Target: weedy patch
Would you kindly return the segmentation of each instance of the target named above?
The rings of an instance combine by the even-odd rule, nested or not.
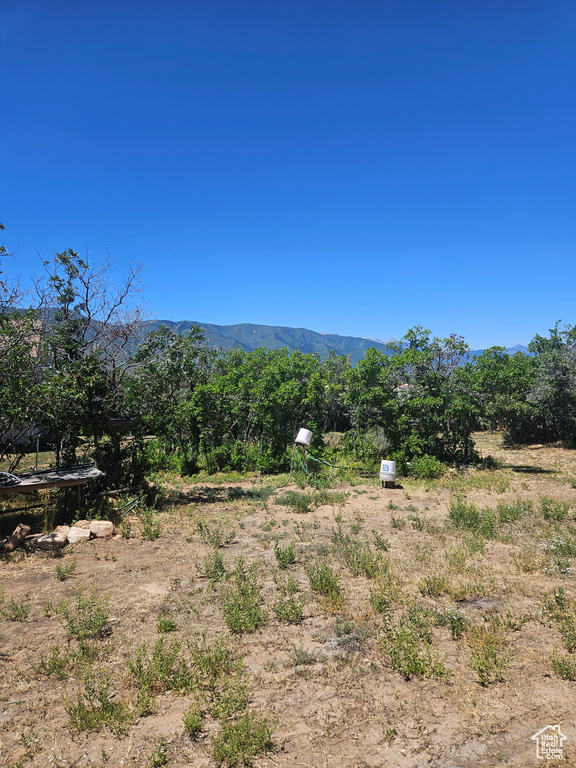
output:
[[[318,653],[313,651],[308,650],[301,646],[299,647],[294,647],[290,655],[290,662],[293,666],[310,665],[316,664],[320,659]]]
[[[542,516],[545,520],[560,522],[564,521],[567,517],[570,511],[570,505],[565,501],[555,500],[549,497],[543,497],[540,501],[540,509]]]
[[[231,768],[236,768],[242,765],[250,766],[254,757],[273,748],[272,737],[275,726],[271,725],[265,717],[247,711],[242,717],[224,724],[222,730],[214,740],[212,753],[214,759],[218,765],[225,765]]]
[[[159,738],[157,742],[156,746],[151,755],[150,760],[150,768],[160,768],[167,765],[169,761],[167,744],[163,738]]]
[[[81,590],[77,592],[75,603],[68,599],[64,599],[56,606],[55,611],[59,616],[61,625],[69,637],[75,639],[81,644],[91,639],[99,639],[110,633],[108,606],[109,596],[102,596],[95,590],[88,594]]]
[[[444,576],[436,575],[432,575],[423,578],[419,584],[419,590],[422,595],[433,597],[439,596],[448,591],[448,582]]]
[[[467,640],[470,647],[470,665],[476,672],[481,685],[486,686],[503,680],[503,672],[509,660],[509,655],[505,651],[505,644],[503,632],[484,626],[478,626],[467,629]]]
[[[221,548],[230,544],[233,542],[235,535],[235,531],[228,528],[221,528],[218,526],[210,526],[201,521],[197,521],[197,530],[204,542],[217,548]]]
[[[162,635],[155,643],[150,653],[144,643],[138,650],[134,661],[130,663],[129,667],[132,677],[141,689],[149,695],[170,691],[184,692],[192,690],[195,684],[194,675],[180,654],[181,642],[167,642]]]
[[[21,622],[25,622],[30,613],[32,605],[30,600],[26,599],[20,601],[13,598],[6,602],[3,601],[0,608],[0,614],[6,621]]]
[[[551,665],[552,669],[557,676],[563,679],[571,681],[576,681],[576,659],[570,656],[561,655],[556,652],[551,657]]]
[[[226,623],[230,630],[235,633],[242,633],[251,632],[263,625],[266,619],[266,614],[262,607],[263,600],[256,581],[257,566],[253,563],[249,568],[245,567],[244,561],[241,557],[237,559],[234,573],[235,587],[225,591],[223,595],[223,610]]]
[[[310,492],[288,491],[277,499],[278,504],[291,508],[293,512],[300,513],[306,513],[314,511],[316,508],[322,505],[343,506],[348,498],[349,494],[344,492],[339,492],[324,490],[320,490],[315,492]]]
[[[115,734],[124,734],[138,717],[138,707],[131,708],[123,702],[118,701],[110,689],[110,680],[106,675],[99,680],[93,677],[87,677],[84,681],[84,690],[78,692],[76,702],[65,699],[64,705],[70,721],[70,727],[75,731],[98,730],[107,725]]]
[[[447,680],[450,675],[444,664],[431,648],[432,637],[429,616],[415,605],[405,615],[401,616],[394,625],[391,611],[384,615],[385,622],[384,633],[381,637],[379,643],[380,648],[391,667],[409,681],[412,677],[429,677]]]
[[[164,634],[177,631],[179,628],[177,624],[170,616],[166,615],[160,615],[157,622],[157,630],[160,634]]]
[[[279,620],[291,624],[301,624],[303,617],[303,612],[305,603],[304,599],[298,600],[292,595],[287,596],[289,597],[283,597],[274,602],[272,608],[274,613]]]
[[[335,605],[342,600],[342,590],[338,578],[326,560],[323,560],[317,563],[309,563],[305,568],[309,581],[311,589],[315,592],[323,596]]]
[[[198,738],[205,728],[206,719],[206,712],[197,702],[193,702],[190,706],[188,710],[183,716],[183,722],[185,730],[189,737],[194,740]]]

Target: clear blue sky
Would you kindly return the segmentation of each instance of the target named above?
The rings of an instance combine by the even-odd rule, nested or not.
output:
[[[457,331],[475,348],[525,343],[560,320],[576,324],[576,3],[570,0],[79,0],[0,0],[1,131],[1,215],[5,246],[19,251],[2,265],[9,276],[38,271],[40,258],[70,247],[99,260],[107,248],[120,276],[128,263],[142,262],[147,308],[156,318],[229,324],[239,322],[305,327],[313,330],[381,338],[399,337],[419,323],[441,337]]]

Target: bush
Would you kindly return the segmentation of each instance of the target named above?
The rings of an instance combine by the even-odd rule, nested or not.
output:
[[[417,479],[435,479],[442,476],[447,471],[447,466],[436,458],[428,455],[424,455],[419,457],[414,457],[409,464],[408,469],[408,476]]]

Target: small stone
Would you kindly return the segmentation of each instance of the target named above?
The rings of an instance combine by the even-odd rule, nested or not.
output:
[[[90,532],[93,538],[105,538],[113,535],[114,530],[114,526],[112,522],[103,520],[93,520],[90,525]]]
[[[70,528],[68,535],[68,539],[69,543],[73,544],[82,541],[90,539],[90,528],[82,528],[75,525]]]

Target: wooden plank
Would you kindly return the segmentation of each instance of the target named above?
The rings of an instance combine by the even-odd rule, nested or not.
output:
[[[104,477],[104,473],[99,470],[95,467],[83,467],[76,470],[71,469],[61,470],[56,470],[35,474],[22,475],[20,478],[21,482],[17,485],[0,487],[0,495],[4,495],[18,493],[26,493],[32,491],[43,490],[56,487],[61,487],[80,486],[86,484],[88,480]]]

